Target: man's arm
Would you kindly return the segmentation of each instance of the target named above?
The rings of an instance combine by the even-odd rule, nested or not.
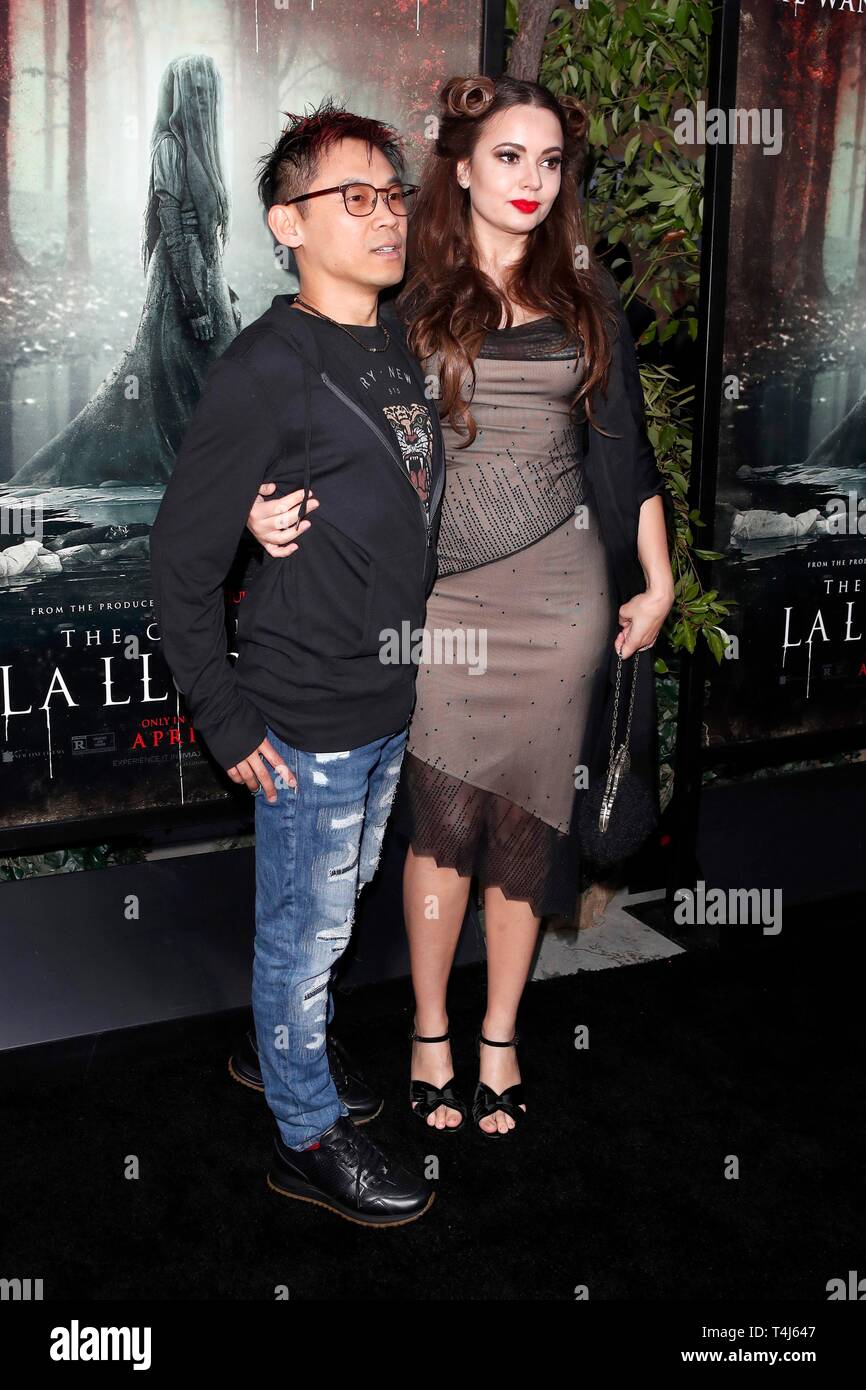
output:
[[[282,447],[271,404],[253,371],[236,358],[221,358],[211,370],[181,446],[151,533],[151,570],[155,610],[166,659],[196,724],[218,762],[225,768],[234,767],[257,749],[266,736],[265,720],[243,696],[227,654],[223,588],[261,478]]]

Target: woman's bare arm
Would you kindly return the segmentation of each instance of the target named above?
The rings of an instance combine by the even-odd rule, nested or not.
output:
[[[623,629],[615,640],[615,646],[624,660],[638,650],[645,650],[654,644],[674,601],[674,587],[662,496],[656,494],[645,499],[640,508],[637,543],[638,556],[646,578],[647,590],[634,596],[620,607],[618,619]]]

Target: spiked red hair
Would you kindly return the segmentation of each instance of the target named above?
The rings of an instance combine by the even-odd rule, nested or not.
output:
[[[325,98],[317,109],[304,115],[284,113],[288,121],[272,150],[258,161],[258,192],[264,207],[268,209],[308,191],[317,171],[321,155],[335,143],[348,138],[360,139],[366,143],[369,156],[374,146],[384,153],[400,178],[405,178],[405,156],[403,142],[394,128],[376,120],[356,115],[336,105],[331,98]],[[296,204],[302,216],[306,214],[306,203]]]

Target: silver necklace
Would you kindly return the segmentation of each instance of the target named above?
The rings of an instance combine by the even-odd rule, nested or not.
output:
[[[371,346],[358,339],[347,326],[343,325],[323,314],[298,296],[292,304],[300,304],[311,311],[324,320],[333,324],[349,334],[355,342],[365,350],[369,352],[379,353],[387,350],[390,345],[390,335],[386,325],[377,317],[377,326],[381,328],[385,335],[385,343],[379,346]]]

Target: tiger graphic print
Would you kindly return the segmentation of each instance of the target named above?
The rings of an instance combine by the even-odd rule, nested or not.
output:
[[[382,407],[397,437],[410,478],[426,507],[429,506],[430,486],[430,471],[433,443],[431,422],[427,409],[422,405],[415,403],[393,403]]]

